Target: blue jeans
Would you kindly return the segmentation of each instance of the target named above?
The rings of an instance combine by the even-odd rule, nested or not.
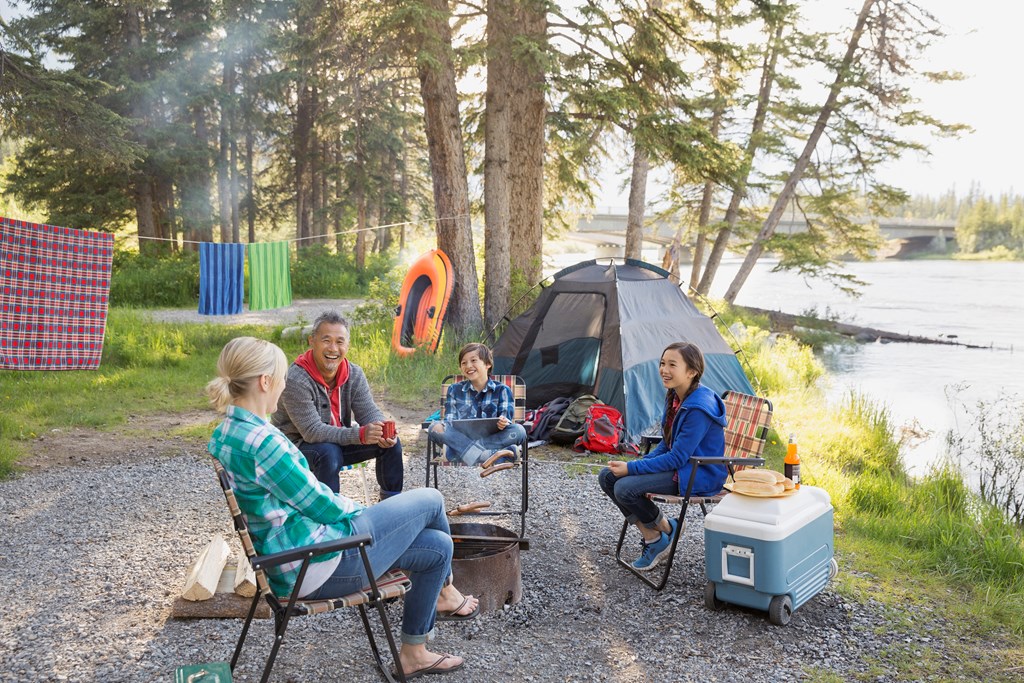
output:
[[[363,510],[353,521],[353,534],[369,533],[374,543],[366,548],[374,572],[381,574],[393,568],[402,568],[411,579],[411,588],[405,595],[401,639],[404,644],[423,644],[432,636],[435,622],[437,601],[441,590],[450,577],[453,546],[442,495],[435,488],[412,489]],[[343,552],[340,562],[333,574],[323,585],[303,599],[309,600],[341,597],[357,591],[369,582],[357,547]]]
[[[447,446],[448,450],[446,457],[451,461],[458,460],[468,465],[475,465],[485,460],[497,451],[505,449],[514,444],[523,444],[526,440],[526,432],[524,427],[517,423],[512,423],[495,433],[478,440],[474,440],[463,433],[439,421],[428,432],[428,438],[433,441]],[[435,431],[436,425],[440,425],[443,431]]]
[[[656,493],[678,495],[679,491],[678,482],[674,481],[675,470],[650,474],[630,475],[620,478],[615,476],[607,467],[598,474],[599,483],[603,491],[619,509],[630,523],[639,523],[648,528],[656,529],[664,517],[659,507],[645,497],[645,493]]]
[[[342,446],[332,442],[315,443],[301,442],[298,447],[309,462],[310,468],[319,481],[323,482],[335,493],[339,493],[339,472],[342,467],[376,458],[376,476],[382,500],[403,491],[404,467],[401,441],[397,440],[395,445],[390,448],[384,449],[375,444]]]

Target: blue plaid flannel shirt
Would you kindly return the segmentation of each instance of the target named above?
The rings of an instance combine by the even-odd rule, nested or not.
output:
[[[486,387],[478,393],[474,390],[470,381],[466,380],[453,384],[448,388],[445,405],[445,422],[449,423],[454,419],[493,418],[504,416],[513,421],[514,415],[514,400],[511,388],[489,377]]]

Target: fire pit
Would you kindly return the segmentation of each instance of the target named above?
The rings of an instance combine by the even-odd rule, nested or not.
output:
[[[522,590],[519,537],[512,531],[494,524],[480,523],[451,523],[451,531],[455,542],[452,569],[454,583],[461,592],[479,597],[481,612],[499,610],[505,605],[518,603],[522,597]]]

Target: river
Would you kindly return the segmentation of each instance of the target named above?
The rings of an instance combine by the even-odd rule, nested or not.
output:
[[[1024,262],[929,261],[888,261],[847,263],[844,270],[865,282],[859,298],[849,297],[825,282],[806,279],[790,273],[772,273],[773,261],[760,261],[742,289],[735,303],[797,314],[813,310],[838,320],[894,332],[948,338],[989,348],[979,349],[951,346],[895,343],[845,345],[825,351],[821,356],[833,379],[829,399],[836,399],[855,389],[887,405],[897,426],[909,426],[929,436],[904,450],[904,461],[911,474],[922,474],[945,453],[945,436],[950,429],[968,431],[972,425],[965,408],[974,409],[978,401],[992,401],[1005,394],[1024,396]],[[711,293],[720,298],[738,269],[739,262],[724,263]]]
[[[923,474],[945,454],[945,437],[951,429],[967,433],[973,425],[967,410],[974,410],[978,401],[993,401],[1005,394],[1024,396],[1024,263],[938,260],[858,262],[844,263],[844,270],[864,282],[858,298],[847,295],[827,283],[784,272],[771,273],[776,261],[761,259],[736,298],[738,304],[798,314],[811,311],[846,322],[893,332],[938,338],[945,337],[988,348],[898,343],[843,344],[826,350],[820,355],[832,378],[827,397],[835,402],[854,389],[887,406],[896,426],[925,436],[910,441],[903,451],[904,464],[913,475]],[[720,299],[738,269],[740,260],[724,260],[710,294]],[[559,254],[551,265],[558,269],[592,256],[581,254]],[[658,255],[645,252],[646,261],[660,263]]]

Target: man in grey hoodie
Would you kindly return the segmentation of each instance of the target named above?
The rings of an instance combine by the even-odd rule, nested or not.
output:
[[[316,318],[308,341],[310,348],[298,357],[288,370],[285,388],[272,421],[305,455],[314,474],[335,492],[339,491],[339,469],[376,457],[376,474],[382,499],[400,493],[403,487],[402,445],[397,437],[384,438],[383,423],[385,416],[373,400],[364,371],[346,358],[350,340],[349,322],[335,311],[326,311]]]

